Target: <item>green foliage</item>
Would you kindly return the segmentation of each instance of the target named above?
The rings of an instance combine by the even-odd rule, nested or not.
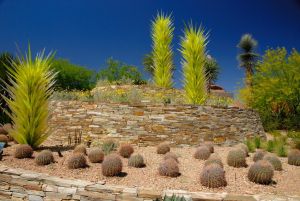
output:
[[[146,54],[143,59],[143,62],[144,70],[150,74],[152,77],[154,74],[154,68],[153,57],[153,53],[148,53],[150,54]]]
[[[208,86],[207,87],[209,91],[209,86],[213,84],[217,81],[219,73],[220,73],[220,68],[216,60],[210,56],[207,56],[205,60],[205,73]]]
[[[202,28],[196,28],[191,25],[185,28],[184,35],[181,39],[181,46],[180,51],[182,55],[182,65],[184,80],[184,88],[186,97],[188,102],[194,104],[204,104],[206,100],[207,96],[207,80],[205,74],[206,54],[207,36]]]
[[[268,140],[266,143],[266,150],[269,152],[273,152],[275,147],[275,144],[273,140]]]
[[[142,74],[139,71],[137,67],[130,65],[125,64],[117,60],[112,59],[114,58],[109,58],[106,63],[106,68],[99,71],[97,75],[97,79],[100,80],[107,80],[109,83],[118,84],[122,83],[122,80],[129,80],[130,84],[134,84],[138,85],[141,84],[145,84],[145,82],[142,78]]]
[[[255,146],[252,140],[251,139],[247,139],[245,142],[245,143],[248,148],[249,152],[253,153],[254,151],[255,153]]]
[[[285,144],[281,142],[277,142],[275,147],[275,151],[277,155],[277,156],[282,157],[286,157],[287,155],[287,150]]]
[[[48,126],[47,122],[49,117],[49,111],[48,106],[50,97],[53,92],[54,79],[56,74],[50,68],[51,65],[52,55],[44,56],[44,51],[39,54],[32,60],[30,47],[25,57],[19,57],[17,62],[12,62],[12,66],[8,68],[11,85],[6,82],[7,91],[12,99],[9,99],[3,95],[1,95],[7,103],[12,114],[7,111],[13,122],[13,128],[8,132],[19,144],[28,144],[34,148],[40,145],[49,135]]]
[[[248,175],[248,179],[253,182],[256,183],[260,184],[264,184],[266,185],[271,183],[274,175],[274,169],[273,167],[268,161],[264,160],[260,160],[256,162],[249,168]]]
[[[116,154],[113,154],[106,156],[102,164],[102,174],[109,177],[116,176],[122,172],[122,167],[123,167],[121,158],[117,155]]]
[[[171,15],[165,15],[162,13],[158,13],[156,17],[152,23],[152,31],[153,51],[152,49],[153,59],[154,75],[153,79],[156,86],[166,88],[170,88],[174,85],[172,80],[174,67],[173,60],[173,52],[171,46],[173,35],[174,27],[172,22]]]
[[[102,146],[102,150],[105,154],[106,155],[107,155],[113,151],[117,148],[117,143],[115,141],[111,140],[107,140],[103,142]]]
[[[54,157],[51,151],[47,150],[43,150],[43,151],[39,153],[35,159],[35,163],[38,165],[42,166],[47,165],[51,163],[54,163]]]
[[[261,149],[262,143],[260,136],[256,135],[254,136],[254,140],[253,140],[255,148],[259,149],[260,147]]]
[[[74,90],[72,91],[65,90],[61,91],[54,91],[51,97],[52,100],[58,100],[62,101],[67,100],[86,101],[93,101],[94,99],[94,97],[92,96],[90,91],[82,91]]]
[[[166,195],[164,196],[163,201],[188,201],[183,197],[185,196],[178,196],[174,194],[170,197]],[[156,199],[156,201],[159,201],[159,199]]]
[[[65,59],[58,59],[53,61],[51,67],[54,71],[58,72],[56,79],[56,82],[55,87],[60,90],[88,90],[94,87],[95,83],[94,83],[95,78],[93,77],[94,73],[93,71],[81,66],[73,64],[69,61]]]
[[[200,181],[203,186],[205,186],[209,188],[217,188],[226,186],[227,184],[225,177],[225,173],[224,169],[218,164],[214,163],[209,165],[208,165],[203,168],[200,178]]]

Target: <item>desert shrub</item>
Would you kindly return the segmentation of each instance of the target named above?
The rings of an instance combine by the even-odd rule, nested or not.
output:
[[[246,155],[244,151],[239,148],[235,148],[235,149],[230,150],[227,157],[227,162],[229,166],[240,168],[238,167],[247,167],[246,160]]]
[[[253,161],[255,162],[259,160],[262,160],[266,153],[264,150],[257,150],[254,155],[253,157]]]
[[[208,147],[209,151],[212,153],[214,153],[214,146],[213,142],[205,142],[204,145]]]
[[[165,143],[162,143],[158,145],[157,148],[157,154],[165,154],[170,151],[170,147],[169,144]]]
[[[274,173],[274,169],[272,165],[268,161],[264,160],[260,160],[251,165],[250,169],[249,167],[248,175],[248,179],[253,182],[255,183],[264,184],[269,184],[273,181],[272,180]]]
[[[282,169],[282,164],[279,158],[273,154],[266,154],[263,158],[263,160],[265,160],[269,162],[270,162],[274,169],[274,170],[279,171],[283,170]]]
[[[74,153],[68,160],[67,165],[68,163],[68,168],[71,169],[76,169],[83,168],[87,167],[87,161],[84,154],[77,152],[79,153]]]
[[[275,151],[274,150],[275,145],[273,140],[268,140],[266,143],[266,151],[271,152]]]
[[[19,144],[21,145],[17,145],[15,150],[14,157],[20,159],[27,158],[31,158],[33,153],[33,150],[31,146],[24,144]]]
[[[136,155],[131,155],[128,161],[128,166],[139,168],[144,167],[145,165],[144,161],[143,156],[139,154],[134,154]]]
[[[259,147],[260,149],[262,145],[262,141],[260,137],[261,136],[256,135],[255,136],[253,140],[255,148],[259,149]]]
[[[43,165],[47,165],[54,162],[54,157],[51,151],[47,150],[43,150],[43,151],[39,153],[35,159],[35,163],[38,165],[43,166]]]
[[[8,137],[6,135],[2,134],[0,134],[0,142],[3,142],[5,145],[6,147],[8,142]]]
[[[101,163],[103,160],[104,159],[104,155],[103,151],[99,148],[94,148],[90,150],[88,154],[88,159],[89,157],[90,162],[95,163]]]
[[[83,91],[75,90],[69,91],[71,90],[66,90],[58,91],[59,90],[55,91],[54,92],[51,98],[52,100],[61,101],[69,100],[85,101],[89,101],[93,100],[93,98],[90,92],[91,91]]]
[[[280,142],[277,142],[275,146],[275,152],[277,155],[277,156],[281,157],[285,157],[287,156],[287,152],[285,144]]]
[[[106,155],[107,155],[117,148],[117,143],[115,141],[111,140],[106,140],[102,145],[102,150],[105,154]]]
[[[207,160],[211,154],[211,153],[207,146],[201,146],[197,148],[194,154],[194,158],[202,160]]]
[[[82,144],[77,145],[74,149],[73,152],[74,153],[81,153],[85,155],[87,154],[86,146]]]
[[[251,139],[247,139],[245,142],[246,145],[250,153],[256,152],[255,151],[255,147],[253,141]]]
[[[227,184],[225,176],[225,172],[223,168],[220,165],[216,164],[213,163],[213,164],[208,165],[203,168],[200,178],[200,181],[202,185],[207,187],[210,188],[217,188],[226,186]]]
[[[169,152],[164,155],[164,160],[171,159],[169,158],[174,159],[178,164],[179,160],[178,162],[178,158],[177,154],[176,154],[172,152]]]
[[[121,173],[123,165],[122,162],[121,158],[117,155],[116,154],[113,154],[106,156],[102,164],[102,174],[107,177],[116,176]]]
[[[125,144],[121,145],[119,149],[119,153],[122,157],[127,158],[129,158],[134,151],[133,147],[131,146],[133,145],[128,144]]]
[[[217,164],[221,166],[223,169],[223,164],[222,160],[218,154],[212,153],[214,154],[211,154],[209,158],[207,158],[209,159],[205,161],[204,166],[207,166],[211,164]]]
[[[170,159],[164,160],[163,161],[160,165],[158,170],[160,175],[163,176],[176,177],[180,175],[178,164],[174,159],[168,158]]]
[[[292,150],[291,150],[288,155],[288,164],[298,166],[300,166],[300,151],[296,149]]]
[[[239,148],[243,150],[245,152],[246,156],[249,156],[249,150],[248,146],[242,143],[241,143],[237,145],[237,148]]]

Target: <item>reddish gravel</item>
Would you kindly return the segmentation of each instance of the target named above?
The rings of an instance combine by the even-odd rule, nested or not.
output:
[[[163,158],[163,155],[157,155],[155,147],[135,147],[135,152],[144,156],[146,167],[138,169],[132,167],[128,167],[128,159],[122,159],[123,163],[123,171],[125,174],[121,177],[115,177],[111,178],[105,177],[101,174],[101,164],[95,164],[89,163],[90,167],[85,169],[71,170],[67,168],[66,160],[72,151],[63,152],[64,157],[60,158],[55,152],[55,159],[57,163],[42,167],[35,164],[33,159],[17,159],[13,158],[14,145],[3,150],[5,155],[0,163],[12,167],[25,169],[48,174],[60,177],[80,179],[94,181],[104,181],[109,184],[123,185],[131,187],[136,186],[161,190],[164,189],[179,189],[191,191],[226,192],[252,194],[265,193],[287,195],[300,195],[300,167],[292,166],[287,164],[287,158],[281,158],[283,165],[283,171],[279,172],[275,170],[274,180],[274,184],[267,186],[255,184],[251,182],[247,179],[247,173],[249,168],[237,168],[229,167],[226,163],[226,156],[231,147],[215,147],[215,152],[221,156],[225,165],[226,177],[228,183],[227,187],[216,189],[209,189],[201,185],[199,181],[199,176],[203,167],[204,161],[193,159],[194,147],[176,148],[171,148],[171,151],[179,155],[179,165],[181,176],[174,178],[163,177],[158,175],[158,167]],[[248,165],[252,164],[252,154],[247,160]]]

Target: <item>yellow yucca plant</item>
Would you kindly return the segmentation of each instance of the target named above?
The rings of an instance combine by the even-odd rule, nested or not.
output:
[[[173,86],[173,81],[172,81],[174,65],[173,67],[173,54],[171,45],[173,37],[173,33],[174,29],[171,15],[165,15],[162,13],[158,13],[155,19],[152,23],[152,29],[153,51],[153,61],[154,75],[153,79],[155,84],[159,87],[170,88]]]
[[[56,73],[50,69],[51,63],[53,56],[51,53],[46,56],[43,51],[32,58],[30,47],[28,47],[28,53],[24,56],[20,56],[17,60],[12,62],[12,66],[8,67],[9,73],[9,78],[11,85],[5,83],[7,91],[10,95],[11,99],[2,96],[8,104],[11,114],[7,110],[7,114],[11,117],[13,125],[13,129],[11,129],[9,133],[19,144],[27,144],[35,148],[39,146],[50,134],[47,122],[49,115],[49,99],[53,91],[53,87],[55,80]]]
[[[185,95],[188,103],[195,104],[204,104],[207,97],[207,90],[205,70],[206,49],[207,41],[207,35],[202,27],[196,28],[191,24],[185,28],[183,37],[181,37],[180,51],[182,55],[182,66],[184,81],[183,79],[184,85]]]

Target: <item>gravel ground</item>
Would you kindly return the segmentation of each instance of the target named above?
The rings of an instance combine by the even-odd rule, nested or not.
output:
[[[179,189],[191,191],[222,192],[226,192],[250,194],[266,193],[285,195],[300,195],[300,167],[288,165],[287,158],[281,158],[283,165],[283,171],[275,171],[274,180],[274,184],[266,186],[253,183],[247,179],[247,174],[249,167],[252,163],[252,156],[247,158],[248,168],[237,168],[229,167],[226,163],[226,156],[231,147],[215,147],[215,152],[221,156],[225,165],[226,177],[228,184],[226,187],[215,189],[209,189],[201,185],[199,180],[200,174],[204,164],[204,161],[197,160],[192,157],[196,148],[191,147],[179,148],[171,148],[171,151],[175,153],[179,156],[179,165],[181,176],[174,178],[163,177],[158,174],[158,167],[164,156],[156,154],[156,147],[135,147],[135,152],[144,156],[146,167],[137,169],[137,168],[127,167],[128,159],[122,159],[123,163],[123,171],[125,174],[121,177],[104,177],[101,172],[101,164],[95,164],[89,163],[89,167],[84,169],[71,170],[67,168],[66,162],[72,151],[67,151],[63,152],[64,157],[60,157],[54,152],[56,163],[46,166],[41,167],[36,165],[33,159],[15,159],[12,155],[14,150],[14,146],[10,146],[4,150],[4,156],[0,163],[15,168],[21,168],[65,178],[73,178],[94,181],[104,181],[109,184],[123,185],[131,187],[135,186],[156,189],[160,190],[165,189]]]

